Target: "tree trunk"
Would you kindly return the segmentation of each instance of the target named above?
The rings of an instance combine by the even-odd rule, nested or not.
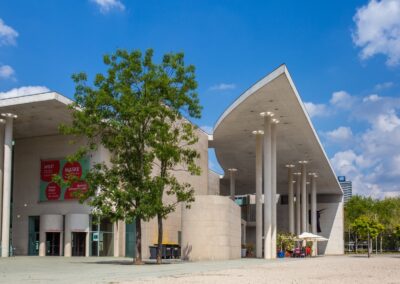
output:
[[[158,239],[157,256],[157,264],[161,264],[162,262],[162,249],[163,231],[163,219],[161,215],[162,214],[157,214],[158,228]]]
[[[383,234],[381,234],[380,237],[380,252],[382,255],[383,251],[382,246],[383,238]]]
[[[375,241],[375,254],[379,253],[378,252],[378,236],[376,236]]]
[[[358,238],[357,233],[356,231],[355,238],[355,251],[357,255],[358,253]]]
[[[368,258],[370,258],[370,247],[371,243],[370,240],[370,236],[368,232],[367,242],[368,244],[367,250],[368,252]]]
[[[142,242],[141,235],[141,220],[140,218],[136,218],[136,223],[135,221],[136,227],[136,256],[134,260],[134,264],[143,264],[142,257],[142,247],[141,240]]]

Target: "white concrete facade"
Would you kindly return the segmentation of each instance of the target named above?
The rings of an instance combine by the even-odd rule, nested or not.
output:
[[[195,190],[196,200],[189,210],[180,205],[164,222],[164,232],[163,243],[180,244],[187,257],[192,260],[240,258],[241,235],[245,245],[253,245],[256,257],[275,258],[277,250],[276,237],[280,231],[299,233],[309,230],[330,239],[325,243],[320,243],[318,252],[328,254],[343,254],[343,213],[342,192],[332,168],[285,65],[283,65],[254,85],[226,110],[216,124],[213,135],[208,135],[199,128],[198,133],[199,140],[195,147],[201,155],[198,161],[202,174],[196,177],[184,172],[174,172],[178,180],[190,183]],[[58,134],[58,124],[71,122],[70,112],[66,108],[70,100],[56,93],[43,94],[0,101],[0,113],[18,115],[18,117],[5,116],[6,121],[4,133],[0,128],[0,182],[2,186],[0,190],[2,239],[2,257],[8,256],[9,240],[16,255],[28,255],[29,251],[31,221],[35,218],[40,222],[39,243],[39,256],[48,254],[46,247],[47,234],[60,233],[60,255],[73,256],[72,238],[77,234],[85,234],[85,256],[90,256],[96,233],[92,227],[90,207],[73,200],[39,202],[39,182],[40,160],[53,159],[62,159],[76,151],[81,144],[70,145],[69,138]],[[112,242],[108,254],[116,256],[125,256],[128,252],[127,244],[128,240],[127,224],[120,222],[112,224],[109,234]],[[142,256],[147,259],[150,255],[149,247],[157,243],[157,221],[153,219],[148,222],[142,222]],[[208,148],[214,148],[217,158],[225,172],[222,177],[208,169]],[[244,211],[234,201],[236,195],[255,195],[254,202]],[[98,151],[89,157],[90,163],[109,162],[109,153],[100,146]],[[165,195],[164,202],[175,202],[171,197]],[[43,118],[43,113],[47,114],[51,119]],[[310,225],[308,216],[309,208],[311,212]],[[12,215],[12,231],[9,226]],[[306,183],[310,183],[308,193]],[[13,203],[11,211],[11,191]]]

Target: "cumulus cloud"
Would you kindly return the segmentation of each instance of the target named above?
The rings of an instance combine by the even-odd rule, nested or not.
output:
[[[16,39],[18,36],[18,32],[16,31],[11,27],[5,24],[3,20],[0,17],[0,46],[3,45],[16,45]]]
[[[330,101],[331,104],[339,108],[347,109],[351,108],[354,102],[355,102],[355,98],[345,91],[338,91],[333,93],[331,98]]]
[[[386,64],[390,66],[394,66],[400,63],[400,0],[383,0],[381,1],[371,0],[368,4],[359,8],[353,18],[355,25],[355,30],[353,33],[353,41],[355,45],[361,48],[360,57],[364,60],[374,56],[374,55],[381,54],[387,57]]]
[[[379,95],[375,94],[372,94],[368,96],[363,98],[363,102],[376,102],[382,99]]]
[[[353,188],[355,193],[367,195],[378,198],[382,198],[388,196],[400,196],[400,119],[399,115],[400,107],[400,102],[398,98],[390,97],[380,97],[377,95],[371,95],[364,98],[361,103],[354,106],[354,113],[358,114],[357,118],[368,123],[368,127],[356,135],[352,134],[350,141],[355,141],[356,143],[348,144],[346,148],[339,151],[332,157],[331,162],[335,170],[338,175],[346,175],[348,179],[353,181]],[[345,130],[338,131],[339,128],[331,132],[334,137],[347,135]]]
[[[8,91],[4,92],[0,92],[0,99],[12,98],[17,97],[28,95],[36,94],[41,93],[48,92],[50,91],[47,87],[43,86],[23,86],[25,87],[14,88]]]
[[[395,85],[394,82],[392,82],[388,81],[390,82],[386,82],[380,83],[375,85],[374,88],[376,91],[380,91],[391,88]]]
[[[351,128],[347,127],[341,126],[331,131],[326,132],[325,135],[329,140],[335,142],[339,142],[339,143],[348,141],[352,139],[353,138],[353,134]]]
[[[219,83],[221,84],[217,84],[210,87],[209,90],[214,91],[221,91],[232,90],[236,88],[236,85],[231,83]]]
[[[308,113],[311,118],[321,116],[327,116],[328,114],[328,109],[326,105],[324,104],[315,104],[311,102],[305,102],[304,104],[306,109]]]
[[[7,65],[0,65],[0,79],[10,79],[14,78],[15,72],[13,68],[11,66]]]
[[[105,14],[113,10],[125,11],[125,6],[121,1],[117,0],[89,0],[94,3],[99,7],[100,11],[100,12]]]

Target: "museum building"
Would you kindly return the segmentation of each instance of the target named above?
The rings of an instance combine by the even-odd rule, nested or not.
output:
[[[255,257],[275,258],[277,249],[276,236],[278,232],[290,232],[298,235],[306,231],[323,236],[328,241],[318,243],[318,254],[343,254],[343,192],[286,66],[281,65],[238,97],[219,118],[211,135],[197,128],[199,140],[195,146],[200,155],[198,162],[202,172],[198,177],[182,171],[175,173],[178,180],[190,183],[195,190],[195,200],[190,209],[180,206],[165,220],[163,243],[167,246],[179,248],[179,255],[171,253],[167,256],[196,260],[241,258],[241,245],[254,246]],[[110,162],[110,154],[101,144],[96,151],[86,158],[73,162],[67,162],[66,157],[72,154],[86,141],[83,137],[77,144],[70,144],[71,137],[60,134],[58,128],[60,124],[69,124],[72,120],[71,111],[68,107],[72,100],[55,92],[0,99],[0,111],[2,118],[0,128],[0,201],[1,255],[77,256],[99,256],[134,257],[135,225],[122,222],[113,223],[106,219],[94,221],[89,205],[78,203],[73,192],[87,189],[87,184],[83,181],[67,185],[60,185],[52,181],[52,176],[56,174],[66,179],[68,175],[77,175],[82,181],[92,165],[99,162]],[[157,241],[157,223],[155,219],[142,223],[142,245],[144,258],[150,258],[150,249]],[[208,169],[208,151],[210,147],[214,149],[217,159],[224,171],[223,176]],[[172,201],[166,195],[165,202]]]

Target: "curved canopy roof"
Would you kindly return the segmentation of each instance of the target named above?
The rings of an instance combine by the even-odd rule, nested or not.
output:
[[[236,194],[255,193],[255,138],[251,131],[263,129],[263,119],[260,115],[261,112],[271,111],[280,122],[277,126],[277,189],[279,194],[286,194],[288,177],[285,165],[290,163],[296,165],[295,172],[300,169],[298,161],[305,160],[309,161],[306,171],[318,173],[317,186],[317,193],[322,194],[341,194],[342,191],[325,152],[291,78],[286,66],[282,65],[255,84],[241,95],[221,116],[214,127],[213,138],[209,145],[215,149],[218,161],[226,173],[229,168],[234,168],[238,170],[236,176]],[[230,175],[225,175],[222,181],[222,185],[227,184]]]

